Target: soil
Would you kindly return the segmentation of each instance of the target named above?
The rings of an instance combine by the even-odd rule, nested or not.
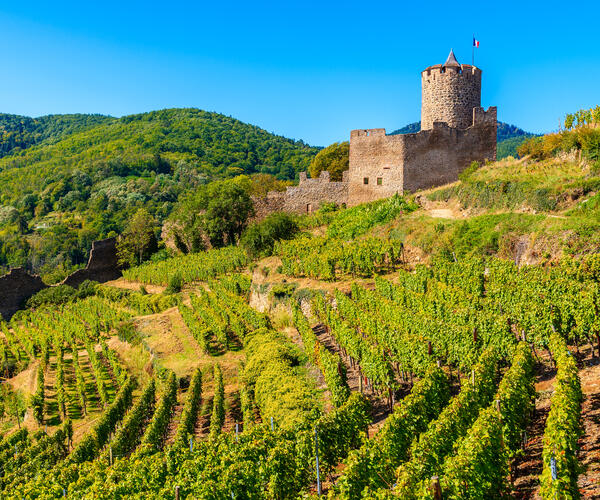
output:
[[[579,372],[584,400],[582,406],[582,420],[584,433],[579,442],[578,458],[582,468],[578,483],[582,499],[600,499],[600,359],[591,357],[591,350],[583,349],[576,355],[580,368]],[[534,415],[527,431],[527,441],[523,456],[517,459],[513,465],[514,488],[513,497],[520,499],[540,499],[539,490],[539,477],[542,471],[542,442],[546,419],[550,409],[550,399],[554,389],[556,372],[547,353],[538,353],[540,360],[537,366],[537,376],[536,389],[538,393]],[[575,347],[570,350],[575,353]]]

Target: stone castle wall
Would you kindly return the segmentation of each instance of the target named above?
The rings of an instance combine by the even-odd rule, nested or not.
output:
[[[121,272],[119,268],[116,247],[116,238],[109,238],[107,239],[93,242],[87,266],[83,269],[77,270],[66,278],[62,283],[77,288],[82,283],[87,280],[102,282],[110,281],[121,277]]]
[[[450,128],[466,129],[472,125],[472,110],[480,106],[482,73],[480,69],[469,65],[462,65],[458,67],[444,67],[440,64],[425,69],[421,74],[422,85],[421,130],[432,130],[434,122],[446,122]]]
[[[100,282],[106,282],[121,276],[116,253],[116,238],[110,238],[93,242],[89,260],[85,269],[77,270],[66,278],[62,283],[76,288],[87,279]],[[27,300],[36,293],[48,287],[39,276],[29,274],[22,268],[15,268],[0,278],[0,314],[5,320],[9,320],[20,308],[24,306]]]
[[[301,172],[299,176],[299,185],[286,187],[286,191],[272,191],[262,198],[254,198],[255,220],[261,220],[271,212],[282,211],[299,214],[313,213],[324,203],[335,203],[339,205],[346,204],[348,199],[348,171],[344,172],[342,181],[331,181],[329,171],[323,171],[317,179],[308,178],[306,172]]]
[[[471,126],[463,130],[449,127],[446,123],[435,122],[431,130],[423,130],[415,134],[386,135],[385,129],[355,130],[351,132],[350,149],[349,194],[348,205],[354,205],[387,197],[406,191],[414,191],[456,181],[459,173],[470,165],[472,161],[496,160],[496,107],[490,107],[487,112],[478,107],[471,110]]]
[[[286,211],[300,214],[305,213],[310,213],[317,210],[324,203],[335,203],[339,205],[345,204],[348,199],[348,171],[344,172],[342,181],[331,181],[329,171],[323,171],[317,179],[308,178],[305,172],[300,173],[300,177],[298,186],[291,186],[287,188],[284,196],[283,210]]]
[[[24,304],[27,300],[36,293],[48,287],[39,276],[27,273],[22,267],[10,269],[10,272],[0,277],[0,314],[5,320],[9,320]]]

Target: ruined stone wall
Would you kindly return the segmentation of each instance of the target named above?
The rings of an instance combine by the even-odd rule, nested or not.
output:
[[[118,263],[118,259],[116,249],[116,238],[110,238],[93,242],[88,263],[85,269],[81,269],[68,276],[62,283],[76,288],[86,280],[90,280],[100,282],[104,282],[119,278],[121,274]]]
[[[491,107],[487,112],[478,107],[471,110],[471,126],[466,129],[451,128],[445,123],[436,122],[431,129],[412,134],[395,135],[387,136],[384,129],[356,130],[351,132],[350,147],[349,192],[348,202],[350,206],[391,196],[396,193],[402,193],[407,190],[411,192],[456,181],[459,173],[470,165],[472,161],[496,160],[496,107]]]
[[[9,273],[0,277],[0,315],[7,320],[19,310],[32,295],[48,287],[39,276],[27,273],[22,267],[12,269]]]
[[[252,199],[255,213],[251,221],[259,221],[263,219],[271,213],[285,210],[284,209],[285,197],[285,191],[269,191],[265,197],[252,196]]]
[[[403,191],[403,183],[404,141],[402,135],[387,136],[384,129],[370,129],[368,130],[355,130],[351,132],[350,147],[350,160],[348,198],[348,205],[355,205],[394,195]]]
[[[440,64],[429,67],[422,72],[422,97],[421,130],[432,130],[434,122],[446,122],[450,128],[466,129],[472,125],[472,109],[481,106],[481,79],[482,73],[480,69],[469,65],[462,65],[458,67],[444,67]]]
[[[315,179],[308,178],[305,172],[300,173],[299,185],[288,187],[284,195],[284,201],[283,210],[289,212],[301,214],[315,211],[324,203],[335,203],[340,205],[346,203],[348,199],[348,171],[344,172],[342,181],[331,181],[329,171],[323,171],[319,177]]]
[[[122,275],[119,268],[116,250],[116,238],[111,238],[93,242],[88,263],[85,269],[77,270],[66,278],[62,283],[76,288],[87,279],[99,282],[104,282],[116,279]],[[39,276],[29,274],[22,268],[15,268],[5,275],[0,277],[0,314],[5,320],[9,320],[12,315],[25,305],[28,299],[36,293],[48,287]]]

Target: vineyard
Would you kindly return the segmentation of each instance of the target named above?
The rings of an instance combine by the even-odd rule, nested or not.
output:
[[[121,280],[103,285],[90,284],[90,296],[60,305],[41,305],[21,311],[0,327],[0,355],[2,415],[0,422],[0,488],[2,498],[138,498],[275,499],[307,497],[433,499],[526,498],[567,499],[600,495],[594,466],[584,454],[592,427],[584,414],[594,411],[583,375],[594,368],[600,355],[600,283],[596,256],[564,259],[551,266],[522,266],[497,258],[433,258],[417,266],[407,261],[404,245],[394,237],[366,235],[372,228],[416,208],[398,196],[386,201],[325,215],[329,230],[316,235],[306,231],[292,240],[277,242],[272,259],[253,263],[241,247],[230,247],[148,263],[127,270]],[[169,287],[175,277],[183,283],[179,289],[148,294],[144,286]],[[318,226],[308,218],[301,223],[306,230]]]

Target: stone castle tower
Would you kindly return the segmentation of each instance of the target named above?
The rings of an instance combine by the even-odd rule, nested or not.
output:
[[[452,50],[445,63],[430,66],[421,72],[422,94],[422,110],[421,131],[413,134],[387,135],[385,129],[352,130],[350,141],[350,163],[348,177],[348,206],[391,196],[396,193],[411,192],[456,181],[459,173],[475,161],[496,160],[497,109],[491,106],[487,111],[480,107],[482,70],[476,67],[459,63]]]
[[[479,68],[472,66],[459,64],[452,50],[443,65],[434,65],[427,68],[421,73],[422,93],[421,130],[429,130],[433,128],[433,122],[446,122],[450,128],[466,129],[473,124],[473,109],[481,106],[481,79],[482,73]]]
[[[422,96],[422,110],[421,131],[417,133],[388,135],[384,128],[351,130],[349,168],[341,182],[332,182],[327,171],[317,179],[310,179],[301,174],[299,186],[288,187],[286,192],[271,192],[258,211],[266,213],[275,210],[309,213],[317,209],[323,202],[344,203],[350,206],[392,196],[396,193],[412,192],[452,182],[458,180],[458,175],[474,161],[483,162],[496,159],[497,107],[491,107],[486,111],[480,106],[482,70],[474,66],[459,64],[452,50],[445,63],[430,66],[421,72]]]

